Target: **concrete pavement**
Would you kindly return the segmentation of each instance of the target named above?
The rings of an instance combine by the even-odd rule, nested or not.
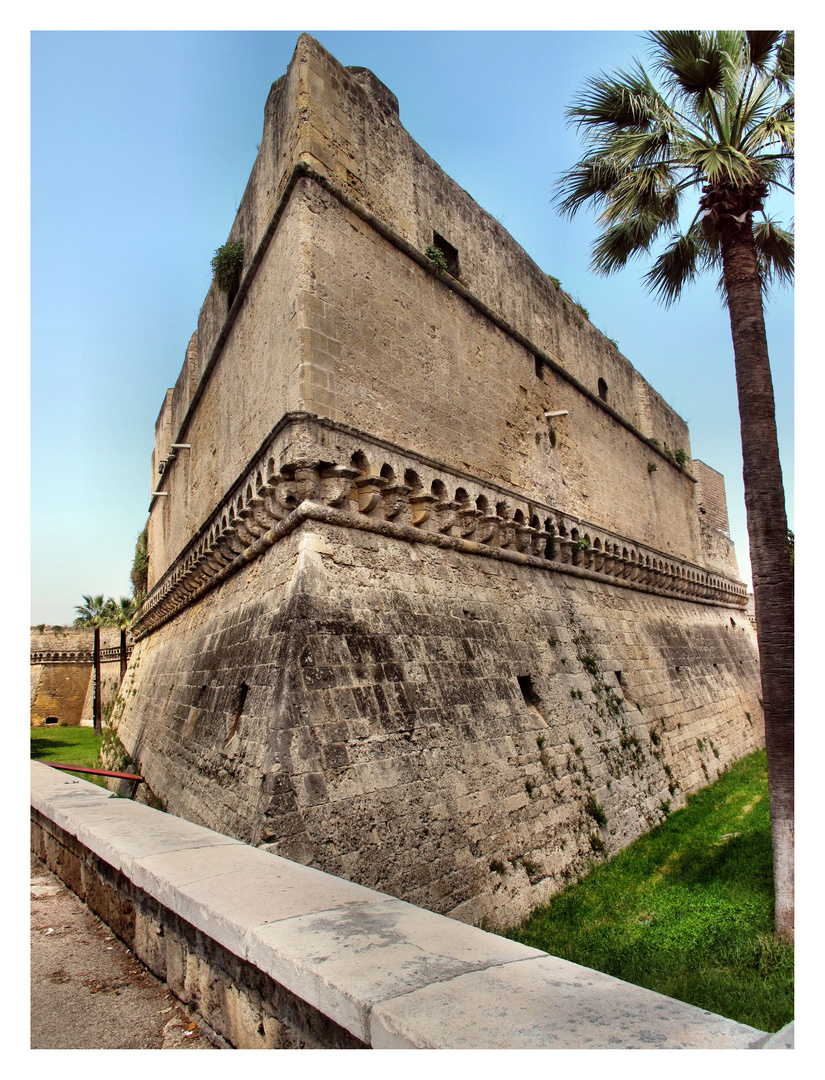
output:
[[[33,855],[31,861],[31,1049],[215,1049],[204,1033],[203,1022],[188,1013],[166,988],[87,907]]]

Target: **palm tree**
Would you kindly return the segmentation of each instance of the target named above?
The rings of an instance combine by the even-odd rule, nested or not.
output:
[[[716,272],[731,322],[742,440],[744,489],[752,566],[765,722],[772,825],[777,936],[792,940],[794,923],[793,876],[793,742],[793,575],[788,556],[788,535],[762,299],[769,285],[793,282],[794,236],[766,215],[764,205],[771,190],[793,186],[794,122],[794,47],[792,31],[667,32],[647,34],[661,90],[637,60],[629,71],[591,79],[567,115],[584,134],[586,153],[559,181],[556,203],[570,217],[587,203],[599,208],[602,231],[593,248],[593,268],[604,274],[620,268],[638,254],[655,256],[644,282],[656,298],[670,305],[703,269]],[[691,194],[695,213],[686,229],[680,227]],[[656,255],[652,250],[657,239],[665,242]]]
[[[134,598],[121,596],[117,602],[113,598],[109,598],[106,602],[104,609],[103,621],[101,625],[123,629],[129,628],[138,604]]]
[[[77,615],[73,624],[75,628],[86,627],[98,627],[105,625],[106,609],[107,602],[102,594],[95,596],[83,594],[83,605],[76,606]]]
[[[84,604],[76,607],[77,617],[74,621],[75,628],[86,627],[111,628],[128,628],[137,608],[137,603],[135,599],[128,597],[122,597],[117,601],[110,597],[104,600],[103,593],[96,596],[83,595]]]

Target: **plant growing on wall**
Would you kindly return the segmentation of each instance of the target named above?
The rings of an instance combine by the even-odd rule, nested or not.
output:
[[[211,263],[215,283],[220,291],[231,294],[237,290],[240,280],[240,275],[243,263],[244,247],[242,239],[228,241],[216,250]]]
[[[660,86],[637,61],[629,71],[592,78],[567,115],[585,134],[585,154],[558,182],[558,206],[571,216],[588,203],[600,209],[602,232],[593,249],[593,268],[605,274],[624,267],[636,255],[649,254],[659,238],[666,242],[645,277],[646,286],[664,303],[673,303],[700,272],[715,272],[730,316],[743,448],[743,471],[764,704],[773,840],[777,935],[792,939],[794,920],[793,883],[794,738],[793,693],[793,576],[788,557],[787,524],[762,297],[769,284],[793,282],[794,236],[764,212],[765,201],[775,188],[792,189],[794,176],[794,32],[766,31],[659,31],[647,35]],[[680,225],[680,208],[690,192],[698,202],[686,228]]]
[[[132,568],[130,573],[133,595],[138,606],[146,594],[148,584],[148,564],[149,560],[148,547],[148,532],[145,526],[137,538]]]
[[[448,268],[447,260],[441,249],[433,245],[429,245],[424,252],[433,265],[437,276],[441,278],[443,274]]]

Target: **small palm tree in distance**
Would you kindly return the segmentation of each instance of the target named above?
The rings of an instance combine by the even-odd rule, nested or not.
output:
[[[105,625],[104,620],[106,616],[106,603],[103,594],[95,596],[83,594],[83,604],[75,607],[77,614],[73,624],[75,628],[88,627],[98,627]]]

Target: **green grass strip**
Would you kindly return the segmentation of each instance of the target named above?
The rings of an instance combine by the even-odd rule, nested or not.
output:
[[[794,947],[777,943],[772,934],[774,905],[770,824],[765,752],[760,750],[732,766],[715,783],[689,798],[688,805],[610,860],[596,866],[584,879],[558,894],[505,935],[537,948],[766,1031],[776,1031],[793,1018]]]
[[[95,735],[93,727],[61,726],[45,727],[31,727],[31,759],[95,768],[100,768],[99,756],[101,737]],[[70,773],[100,786],[106,787],[106,778],[78,773]]]

